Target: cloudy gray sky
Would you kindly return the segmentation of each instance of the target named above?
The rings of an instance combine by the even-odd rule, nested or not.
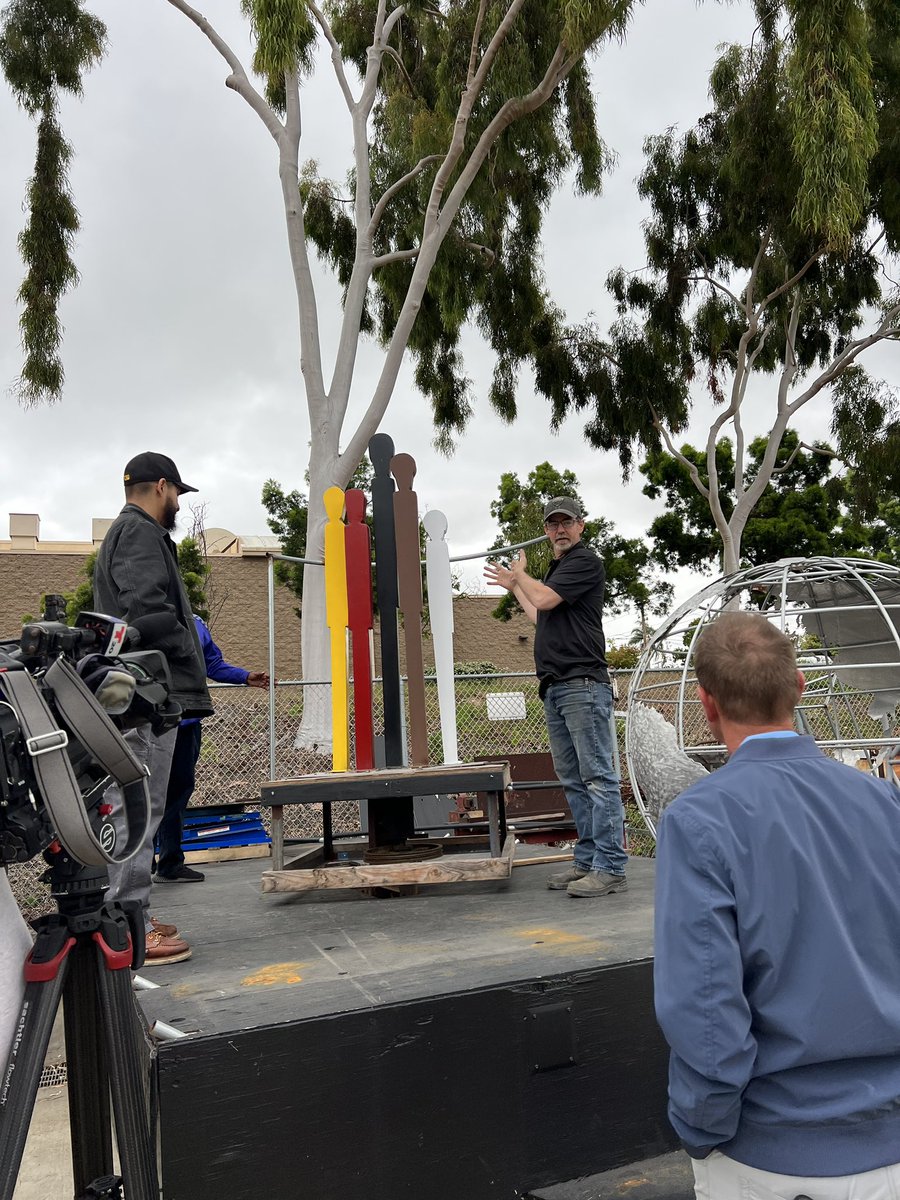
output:
[[[121,505],[121,466],[135,452],[152,447],[172,454],[185,478],[200,488],[208,523],[248,535],[267,532],[259,492],[266,477],[301,488],[308,455],[308,421],[301,389],[295,300],[286,243],[274,143],[244,101],[223,87],[225,66],[205,38],[165,0],[88,0],[90,8],[109,24],[108,58],[87,79],[83,101],[65,103],[63,123],[76,151],[71,180],[83,222],[76,253],[81,283],[64,301],[66,388],[61,404],[25,412],[3,394],[3,477],[0,536],[5,536],[5,512],[40,512],[42,537],[87,540],[92,516],[112,516]],[[611,315],[603,284],[609,269],[641,267],[640,207],[635,192],[643,138],[674,124],[686,129],[706,108],[708,72],[720,42],[746,39],[753,25],[748,5],[649,0],[637,12],[626,45],[608,48],[592,65],[602,133],[619,160],[601,199],[580,199],[565,190],[552,205],[546,231],[546,272],[551,291],[572,319]],[[576,472],[591,513],[609,516],[627,536],[642,534],[657,510],[634,483],[624,487],[615,458],[589,449],[576,419],[549,437],[545,404],[532,397],[528,377],[520,380],[520,419],[507,428],[481,405],[452,460],[433,452],[428,412],[405,372],[382,427],[417,460],[419,504],[446,512],[453,554],[487,547],[494,534],[487,511],[502,471],[526,472],[543,459]],[[34,130],[7,90],[0,90],[0,143],[5,151],[0,196],[0,384],[12,382],[21,366],[15,293],[22,273],[15,240],[23,221],[22,200],[33,160]],[[318,159],[324,172],[343,179],[350,159],[349,121],[325,58],[305,92],[303,157]],[[208,0],[203,11],[245,61],[250,59],[249,33],[236,0]],[[317,268],[324,351],[333,355],[338,325],[338,295],[334,284]],[[485,396],[490,378],[490,357],[475,335],[467,339],[467,365],[477,396]],[[365,405],[381,356],[369,346],[359,358],[353,404]],[[817,436],[828,428],[824,413],[808,423]],[[632,623],[626,617],[612,633],[623,636]]]

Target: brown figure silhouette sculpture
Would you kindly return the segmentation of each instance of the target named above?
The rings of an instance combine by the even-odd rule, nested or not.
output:
[[[403,616],[409,703],[411,762],[413,766],[426,766],[429,762],[421,620],[424,605],[420,556],[420,546],[417,495],[412,489],[416,470],[415,460],[409,454],[401,453],[391,459],[391,471],[398,486],[393,498],[400,609]]]

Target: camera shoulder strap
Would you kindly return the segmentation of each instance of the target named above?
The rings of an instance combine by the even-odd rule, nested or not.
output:
[[[118,853],[107,852],[102,831],[97,847],[111,861],[120,862],[130,857],[142,844],[150,819],[150,800],[148,782],[148,769],[141,763],[72,665],[60,656],[47,671],[45,677],[52,690],[56,706],[65,723],[121,789],[127,831],[125,847]]]
[[[83,864],[98,866],[126,860],[140,846],[149,818],[149,796],[145,771],[71,667],[60,658],[47,670],[45,678],[55,694],[63,721],[82,744],[122,788],[127,826],[125,849],[116,854],[115,840],[100,829],[100,838],[95,833],[66,750],[68,739],[28,671],[7,671],[0,676],[0,690],[4,690],[14,705],[39,789],[59,839],[70,854]]]

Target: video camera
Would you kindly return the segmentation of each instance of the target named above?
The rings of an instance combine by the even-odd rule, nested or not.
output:
[[[149,821],[148,773],[119,732],[146,724],[157,734],[177,726],[183,712],[170,697],[171,679],[164,654],[153,650],[122,652],[126,646],[139,644],[139,636],[125,622],[103,614],[83,611],[71,627],[65,621],[65,599],[59,595],[45,597],[43,619],[26,623],[18,640],[0,640],[0,864],[26,861],[57,840],[71,858],[90,867],[125,861],[140,847]],[[117,833],[104,792],[112,781],[121,787],[124,815]]]

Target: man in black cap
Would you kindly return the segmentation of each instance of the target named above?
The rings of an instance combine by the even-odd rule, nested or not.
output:
[[[548,887],[579,898],[603,896],[626,889],[623,807],[613,756],[613,696],[606,664],[602,614],[606,574],[602,560],[581,542],[585,523],[577,503],[570,497],[553,497],[544,507],[544,528],[555,556],[542,583],[528,574],[525,552],[520,550],[508,568],[489,562],[484,570],[487,580],[512,592],[536,627],[534,650],[540,695],[543,701],[555,771],[563,787],[578,833],[573,866],[548,876]]]
[[[166,656],[172,679],[171,698],[182,707],[184,717],[203,717],[213,712],[206,684],[206,669],[187,594],[179,572],[176,548],[169,534],[175,527],[181,494],[198,490],[183,482],[173,461],[161,453],[145,452],[133,457],[124,470],[126,504],[106,534],[98,553],[93,578],[95,604],[99,610],[126,620],[141,635],[141,648],[159,650]],[[143,845],[129,861],[109,865],[109,900],[138,900],[143,909],[146,932],[146,965],[181,961],[190,957],[191,949],[174,927],[156,922],[148,915],[154,840],[165,806],[168,780],[177,729],[156,736],[144,725],[125,734],[135,754],[150,770],[151,816]],[[122,811],[121,799],[115,786],[108,790],[106,799],[113,804],[113,822]]]

